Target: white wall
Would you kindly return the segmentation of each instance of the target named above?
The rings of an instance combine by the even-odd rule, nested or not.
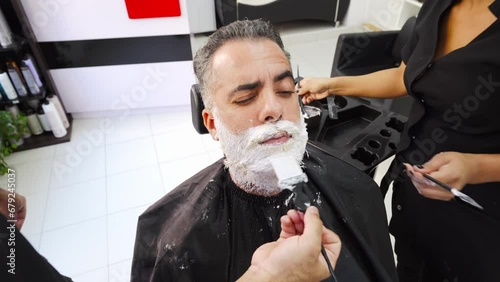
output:
[[[344,26],[358,26],[364,23],[371,23],[383,29],[399,29],[401,11],[403,4],[403,0],[351,0],[349,9],[346,17],[344,21]]]
[[[362,24],[367,21],[368,14],[370,3],[372,1],[380,1],[382,0],[351,0],[349,8],[345,18],[344,17],[343,25],[346,26],[358,26]]]
[[[112,38],[146,36],[184,34],[189,34],[189,28],[186,4],[186,0],[181,0],[181,16],[177,17],[142,19],[129,19],[124,0],[21,0],[22,3],[39,42]]]
[[[72,68],[54,69],[50,71],[63,102],[69,113],[109,112],[121,110],[146,109],[183,105],[189,105],[189,90],[195,80],[192,68],[192,61],[174,61],[172,62]],[[192,0],[180,0],[181,16],[144,19],[129,19],[124,0],[21,0],[38,42],[58,42],[63,41],[105,39],[190,34],[190,27],[188,19],[187,2]],[[207,4],[209,0],[195,0]]]

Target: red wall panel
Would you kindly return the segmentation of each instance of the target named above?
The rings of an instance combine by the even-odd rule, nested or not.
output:
[[[179,0],[125,0],[129,17],[131,19],[151,18],[162,17],[175,17],[181,15],[180,6]]]

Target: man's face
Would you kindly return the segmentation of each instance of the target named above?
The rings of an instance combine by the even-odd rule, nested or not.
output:
[[[298,163],[302,160],[307,140],[307,132],[300,111],[288,60],[279,46],[269,40],[240,40],[227,43],[220,48],[214,55],[212,73],[213,78],[212,91],[215,108],[211,111],[205,110],[203,114],[206,125],[214,139],[219,139],[226,158],[225,163],[229,169],[233,181],[248,192],[264,195],[271,195],[281,191],[271,165],[269,158],[287,156],[292,156]]]
[[[258,40],[238,40],[224,44],[214,55],[212,59],[212,86],[214,102],[221,120],[232,133],[240,133],[249,128],[261,125],[265,123],[280,120],[286,120],[296,123],[300,122],[301,116],[297,98],[294,89],[294,83],[291,68],[285,55],[276,43],[266,39]],[[209,126],[210,133],[215,137],[217,133],[217,128]],[[274,140],[268,140],[268,142],[285,142],[287,137]]]

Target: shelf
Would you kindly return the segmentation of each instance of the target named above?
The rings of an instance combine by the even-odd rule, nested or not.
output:
[[[68,121],[70,122],[70,126],[67,130],[66,136],[59,138],[55,138],[52,132],[45,132],[40,135],[33,135],[29,138],[25,139],[23,145],[19,146],[14,152],[18,152],[48,146],[69,142],[71,140],[73,120],[71,114],[68,114]]]
[[[417,7],[420,8],[422,7],[423,3],[415,0],[404,0],[404,1]]]
[[[12,100],[0,100],[0,105],[13,104],[19,104],[20,102],[34,100],[40,100],[45,98],[46,96],[47,89],[44,87],[41,88],[41,93],[36,95],[28,94],[28,95],[23,97],[19,96],[16,99]],[[7,97],[2,97],[5,98]]]
[[[25,45],[29,44],[29,42],[28,40],[24,38],[19,36],[13,35],[12,41],[13,41],[12,45],[8,46],[9,47],[3,48],[4,47],[0,46],[0,54],[5,53],[16,53],[20,51]]]

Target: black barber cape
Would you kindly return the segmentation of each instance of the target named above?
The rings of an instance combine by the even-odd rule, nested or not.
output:
[[[154,204],[139,217],[132,269],[132,282],[199,281],[235,281],[249,268],[253,253],[260,245],[279,239],[280,227],[280,219],[291,207],[292,191],[286,190],[275,196],[266,197],[249,194],[240,189],[231,181],[228,171],[224,167],[221,159],[186,181]],[[319,210],[325,226],[338,234],[342,241],[342,251],[335,270],[339,282],[397,281],[392,249],[390,243],[384,204],[379,188],[369,176],[351,166],[309,145],[304,160],[306,173],[309,179],[309,192]]]

